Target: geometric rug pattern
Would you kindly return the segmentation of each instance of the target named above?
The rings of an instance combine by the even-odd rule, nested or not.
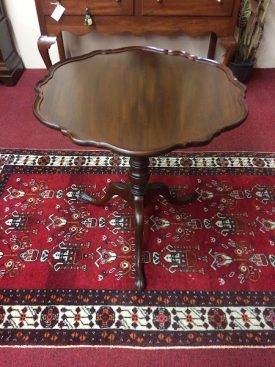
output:
[[[102,208],[81,202],[80,196],[84,191],[95,197],[101,197],[110,181],[126,181],[129,159],[103,151],[76,152],[70,151],[34,151],[5,150],[0,153],[0,345],[87,345],[94,346],[103,345],[129,347],[184,347],[275,346],[274,334],[275,322],[274,276],[275,272],[275,199],[275,160],[273,154],[257,153],[189,153],[176,152],[151,159],[151,182],[163,180],[177,196],[195,190],[199,196],[196,202],[183,206],[172,206],[159,196],[146,208],[145,219],[144,246],[142,256],[148,286],[145,292],[134,291],[135,258],[133,213],[126,202],[116,196]]]

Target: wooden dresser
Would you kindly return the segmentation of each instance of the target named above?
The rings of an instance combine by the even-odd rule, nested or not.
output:
[[[61,0],[60,4],[66,9],[59,22],[52,19],[51,15],[56,6],[56,0],[35,0],[41,33],[38,43],[39,50],[47,68],[51,67],[51,61],[49,55],[49,49],[57,40],[60,59],[65,59],[62,31],[68,31],[80,35],[96,30],[104,34],[111,34],[128,33],[136,35],[142,35],[149,33],[164,35],[175,34],[181,32],[191,36],[199,36],[209,33],[211,34],[207,58],[214,59],[217,37],[225,50],[223,63],[227,64],[234,54],[236,45],[234,33],[240,4],[240,0]],[[85,8],[89,8],[93,21],[91,26],[84,26]]]
[[[12,86],[16,84],[24,70],[24,66],[22,61],[17,52],[12,38],[12,34],[7,16],[4,7],[3,1],[0,0],[0,81],[9,86]]]

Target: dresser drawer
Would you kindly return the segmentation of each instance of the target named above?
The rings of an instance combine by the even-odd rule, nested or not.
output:
[[[233,10],[234,0],[142,0],[142,15],[171,16],[230,16]]]
[[[86,0],[60,0],[61,5],[65,7],[65,15],[83,15],[84,18],[87,3],[92,15],[133,15],[133,8],[134,10],[133,2],[134,0]],[[40,0],[42,11],[44,15],[51,15],[56,6],[56,0]]]

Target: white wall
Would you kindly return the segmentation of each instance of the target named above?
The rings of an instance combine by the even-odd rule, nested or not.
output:
[[[88,35],[80,37],[69,35],[65,36],[68,53],[73,56],[80,53],[84,53],[96,49],[111,48],[129,45],[150,45],[163,48],[178,49],[183,49],[194,54],[201,56],[206,56],[208,44],[208,37],[192,38],[185,36],[161,37],[155,36],[137,37],[121,35],[109,36],[104,36],[93,32]],[[37,49],[37,40],[40,34],[34,0],[4,0],[13,31],[17,49],[22,58],[26,68],[40,68],[45,67]],[[260,48],[257,55],[257,67],[275,67],[275,43],[274,39],[275,29],[275,0],[271,0],[271,4],[267,16],[265,27],[265,31]],[[56,46],[52,46],[50,53],[53,61],[55,63],[58,59]],[[216,58],[221,61],[223,50],[218,46]]]
[[[257,56],[257,66],[263,68],[270,68],[275,67],[275,0],[271,0],[271,1],[266,18],[264,33],[263,38],[258,51]]]
[[[18,51],[23,60],[24,64],[26,68],[44,68],[45,66],[37,48],[37,40],[40,35],[39,23],[38,22],[34,0],[4,0],[5,7],[9,18],[14,36],[15,43]],[[58,60],[57,55],[57,48],[53,46],[51,50],[51,55],[54,62]]]

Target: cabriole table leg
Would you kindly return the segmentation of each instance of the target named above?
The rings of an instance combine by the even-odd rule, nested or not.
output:
[[[128,175],[129,179],[129,183],[110,183],[104,196],[99,199],[95,199],[84,193],[81,196],[81,200],[96,205],[105,205],[115,194],[126,200],[130,207],[134,209],[135,229],[136,270],[136,274],[135,285],[137,290],[144,290],[146,286],[146,282],[143,269],[143,265],[141,260],[143,244],[144,222],[144,208],[153,198],[159,195],[163,196],[170,203],[178,205],[187,204],[197,199],[197,193],[188,193],[179,198],[170,192],[169,188],[165,184],[158,182],[149,184],[150,173],[149,166],[149,158],[132,157],[130,160],[130,166]]]
[[[52,64],[49,53],[49,50],[52,45],[56,43],[56,38],[55,36],[51,36],[41,35],[38,40],[38,48],[41,56],[48,70],[52,65]]]
[[[105,205],[115,194],[127,201],[130,206],[134,209],[135,227],[135,237],[136,259],[136,282],[135,280],[136,289],[141,290],[145,289],[146,285],[141,258],[143,241],[144,222],[144,218],[145,196],[147,196],[149,186],[148,183],[150,175],[149,166],[149,158],[130,158],[129,180],[129,184],[125,183],[111,183],[103,197],[99,199],[95,199],[85,193],[81,194],[81,200],[94,205]]]

